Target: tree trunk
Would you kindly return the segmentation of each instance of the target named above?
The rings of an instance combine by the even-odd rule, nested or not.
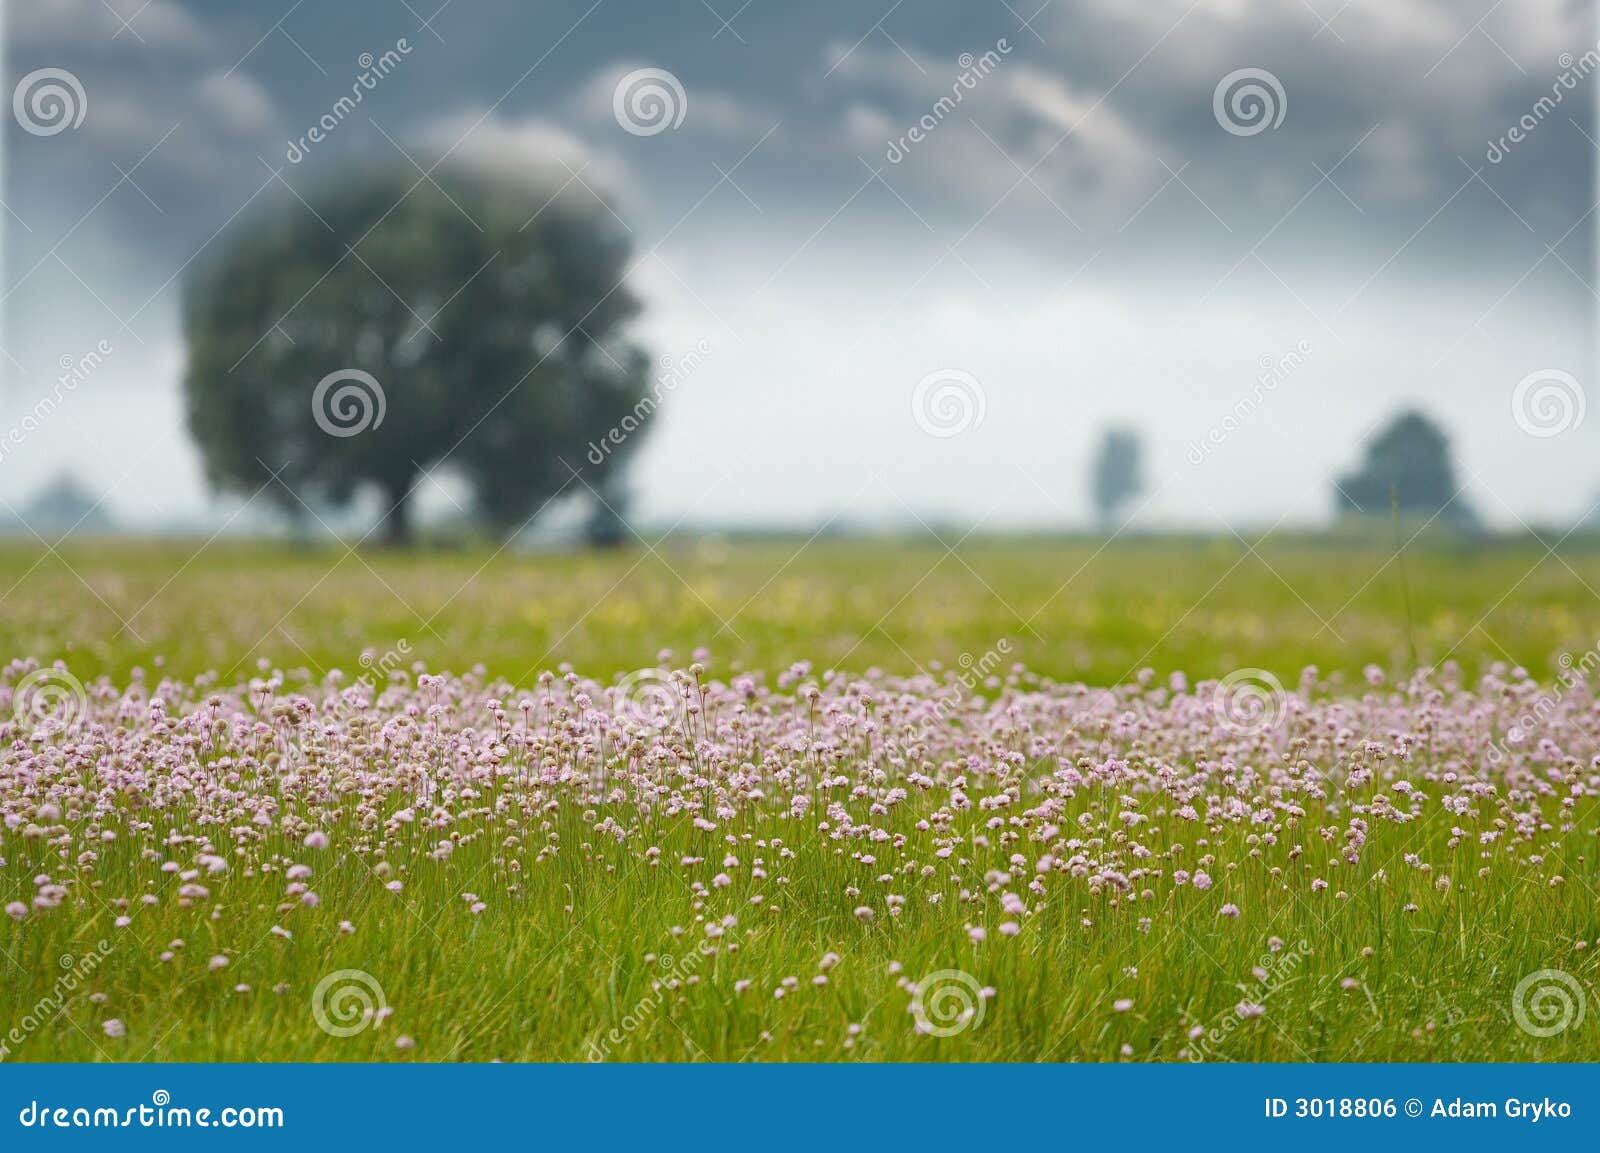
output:
[[[410,501],[411,486],[407,484],[387,493],[387,510],[381,522],[380,537],[384,547],[401,549],[410,547],[414,541]]]

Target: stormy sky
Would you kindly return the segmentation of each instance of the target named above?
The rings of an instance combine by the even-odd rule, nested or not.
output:
[[[44,396],[60,400],[0,454],[0,499],[19,507],[48,480],[72,472],[128,526],[229,516],[239,503],[211,499],[183,424],[180,306],[187,272],[256,215],[379,163],[424,172],[442,157],[515,174],[544,195],[589,198],[613,214],[635,247],[629,282],[646,306],[636,329],[656,358],[697,358],[660,407],[631,477],[641,524],[946,521],[995,529],[1089,523],[1087,464],[1102,428],[1125,423],[1144,434],[1147,488],[1135,524],[1256,528],[1326,521],[1333,485],[1373,428],[1402,407],[1422,407],[1450,432],[1469,501],[1493,525],[1571,522],[1600,498],[1600,416],[1582,420],[1594,376],[1597,31],[1589,5],[1565,0],[982,0],[780,3],[776,0],[350,0],[335,5],[293,0],[8,0],[0,9],[6,76],[0,426],[16,431]],[[320,140],[305,137],[386,51],[393,65]],[[668,119],[618,99],[619,81],[655,69]],[[26,97],[67,72],[65,123]],[[112,351],[62,396],[57,377],[103,343]]]

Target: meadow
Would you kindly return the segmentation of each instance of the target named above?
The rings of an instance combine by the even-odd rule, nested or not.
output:
[[[111,543],[0,550],[0,737],[1,1055],[10,1060],[1584,1060],[1593,1057],[1600,926],[1600,724],[1587,674],[1600,665],[1600,553],[1530,541],[1477,548],[1300,540],[669,540],[603,554],[391,553],[220,542]]]
[[[1592,540],[1526,541],[1475,548],[1446,539],[1412,546],[1399,558],[1385,534],[1366,542],[1323,538],[1058,540],[919,536],[896,541],[670,539],[622,550],[526,556],[487,548],[409,553],[203,541],[69,545],[0,544],[0,653],[66,661],[77,675],[124,678],[134,666],[189,677],[208,672],[236,681],[262,660],[281,668],[352,669],[363,652],[404,650],[433,670],[481,668],[518,683],[565,660],[590,675],[609,676],[653,664],[658,650],[711,649],[721,669],[778,669],[800,659],[851,670],[934,671],[1008,642],[1016,659],[1045,675],[1103,685],[1119,683],[1144,666],[1205,676],[1255,666],[1292,680],[1308,663],[1343,677],[1374,663],[1391,670],[1455,660],[1471,673],[1502,659],[1548,676],[1561,652],[1584,652],[1600,640],[1600,550]]]

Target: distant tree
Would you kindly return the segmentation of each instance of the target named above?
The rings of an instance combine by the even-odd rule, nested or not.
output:
[[[217,488],[266,495],[293,515],[304,501],[343,507],[363,488],[376,489],[384,504],[383,539],[401,545],[412,538],[411,493],[421,473],[446,460],[471,483],[477,514],[502,533],[515,530],[578,474],[598,489],[618,472],[647,429],[640,426],[613,451],[590,460],[584,447],[605,437],[646,395],[648,358],[622,334],[639,305],[621,283],[630,247],[602,206],[445,167],[424,182],[407,172],[377,172],[292,204],[239,236],[188,283],[183,313],[189,349],[186,389],[189,426],[202,451],[206,475]]]
[[[1475,514],[1461,497],[1447,435],[1426,416],[1414,410],[1401,413],[1367,442],[1360,467],[1337,481],[1335,492],[1336,507],[1342,512],[1389,516],[1392,501],[1401,513],[1419,515],[1461,526],[1475,524]]]
[[[1137,433],[1131,429],[1113,428],[1104,433],[1092,465],[1091,480],[1092,497],[1098,519],[1103,525],[1113,522],[1121,508],[1142,491],[1141,444]]]
[[[83,482],[64,472],[42,487],[30,500],[21,515],[21,520],[33,529],[41,532],[90,534],[111,531],[114,526],[101,498],[95,496]]]
[[[617,548],[627,543],[632,532],[624,516],[629,494],[617,483],[608,481],[603,487],[598,488],[592,497],[590,510],[584,525],[584,538],[592,548]]]

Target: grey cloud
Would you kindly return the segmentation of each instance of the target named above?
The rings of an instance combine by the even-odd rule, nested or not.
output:
[[[56,48],[63,44],[126,38],[127,42],[200,54],[215,49],[215,41],[202,23],[177,0],[28,0],[6,5],[3,15],[11,45],[23,48]]]

